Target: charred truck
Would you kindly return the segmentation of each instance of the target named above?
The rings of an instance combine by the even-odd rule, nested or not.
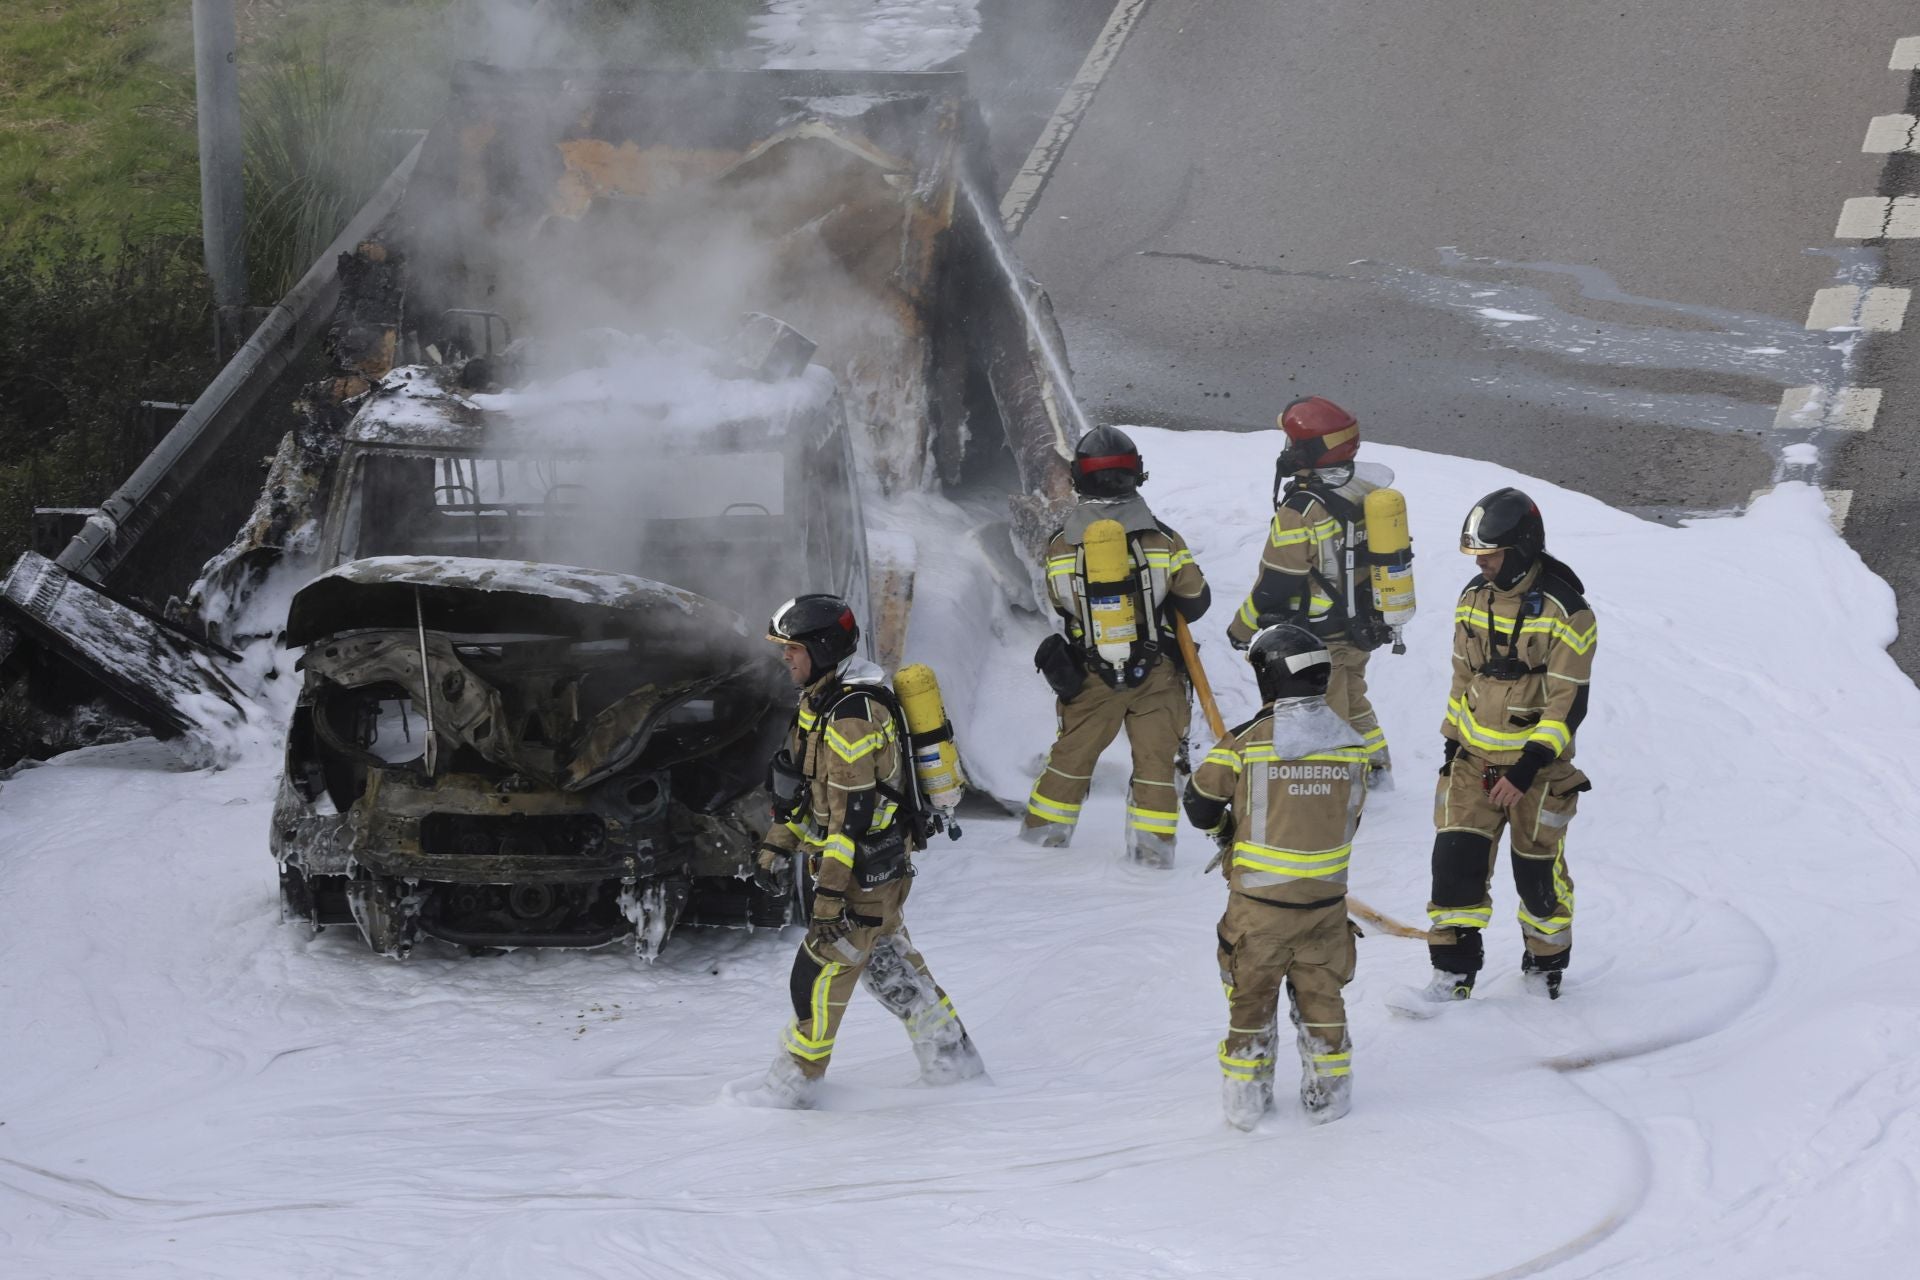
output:
[[[247,410],[248,361],[270,361],[269,323],[142,469],[56,558],[28,554],[0,586],[6,646],[33,645],[163,736],[214,737],[276,714],[239,651],[269,635],[300,654],[270,840],[285,918],[315,928],[351,924],[377,953],[402,957],[424,935],[473,949],[632,943],[651,957],[680,919],[776,926],[795,908],[791,881],[755,883],[752,858],[770,808],[762,778],[793,708],[759,623],[795,589],[839,594],[870,620],[870,655],[890,670],[900,662],[912,592],[911,559],[871,552],[861,498],[986,477],[1008,489],[1011,543],[1034,547],[1066,492],[1064,464],[1076,427],[1044,295],[1019,271],[992,209],[982,205],[984,132],[959,75],[786,72],[571,74],[464,68],[447,113],[340,247],[283,305],[285,337],[323,331],[329,371],[300,395],[301,425],[283,440],[240,531],[165,611],[118,574],[169,504],[183,505]]]

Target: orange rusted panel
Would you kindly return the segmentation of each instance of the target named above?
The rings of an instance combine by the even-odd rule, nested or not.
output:
[[[738,151],[657,146],[641,147],[634,143],[598,138],[577,138],[556,143],[565,167],[553,196],[552,212],[572,219],[581,216],[595,198],[656,196],[714,176],[741,158]]]

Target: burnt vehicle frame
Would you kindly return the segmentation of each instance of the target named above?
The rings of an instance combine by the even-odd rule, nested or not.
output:
[[[580,519],[586,480],[622,475],[619,456],[524,435],[439,385],[453,370],[399,369],[368,396],[346,431],[338,478],[319,531],[319,559],[335,566],[295,595],[284,641],[305,650],[270,843],[280,871],[283,917],[316,927],[353,924],[377,953],[404,957],[421,934],[474,949],[602,946],[631,937],[642,955],[655,955],[683,913],[709,923],[779,926],[798,908],[792,875],[758,883],[752,863],[770,808],[760,782],[791,713],[792,692],[747,614],[766,611],[775,582],[865,598],[867,572],[862,515],[843,410],[829,379],[777,416],[723,421],[701,429],[693,452],[654,449],[645,465],[673,482],[684,459],[777,461],[779,496],[718,503],[717,515],[658,517],[643,508],[621,524],[635,542],[599,569],[531,558]],[[548,491],[515,502],[499,479],[530,471]],[[381,410],[400,399],[410,410],[397,423]]]

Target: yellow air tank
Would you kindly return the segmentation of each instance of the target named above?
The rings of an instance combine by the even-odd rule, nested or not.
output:
[[[1119,667],[1129,660],[1139,630],[1135,612],[1135,575],[1124,527],[1116,520],[1098,520],[1088,526],[1083,537],[1088,610],[1092,633],[1086,640],[1105,661]]]
[[[1394,632],[1394,653],[1404,652],[1401,630],[1413,620],[1416,606],[1410,535],[1404,496],[1394,488],[1384,487],[1369,492],[1364,499],[1364,513],[1367,529],[1367,549],[1376,559],[1371,568],[1371,581],[1375,604],[1383,620]]]
[[[921,793],[932,807],[950,815],[962,799],[966,783],[935,673],[925,665],[915,664],[900,669],[893,682],[911,739],[911,753]]]

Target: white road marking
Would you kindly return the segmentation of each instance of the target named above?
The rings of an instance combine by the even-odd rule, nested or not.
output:
[[[1871,121],[1862,148],[1862,152],[1884,154],[1916,151],[1915,132],[1920,121],[1912,114],[1895,114],[1874,117]]]
[[[1920,70],[1920,37],[1907,37],[1898,39],[1895,44],[1888,69],[1908,71]]]
[[[1782,394],[1774,425],[1779,430],[1838,430],[1854,432],[1866,432],[1874,428],[1882,395],[1880,388],[1850,387],[1834,389],[1809,386],[1788,389]]]
[[[1003,197],[999,212],[1009,235],[1017,235],[1058,162],[1078,124],[1150,0],[1119,0],[1045,128]]]
[[[1808,330],[1828,330],[1845,329],[1872,332],[1895,332],[1901,329],[1912,292],[1908,289],[1849,285],[1822,289],[1815,294],[1805,325]]]
[[[1892,197],[1859,197],[1846,200],[1835,233],[1835,238],[1848,239],[1908,238],[1920,237],[1920,196],[1903,195]]]

